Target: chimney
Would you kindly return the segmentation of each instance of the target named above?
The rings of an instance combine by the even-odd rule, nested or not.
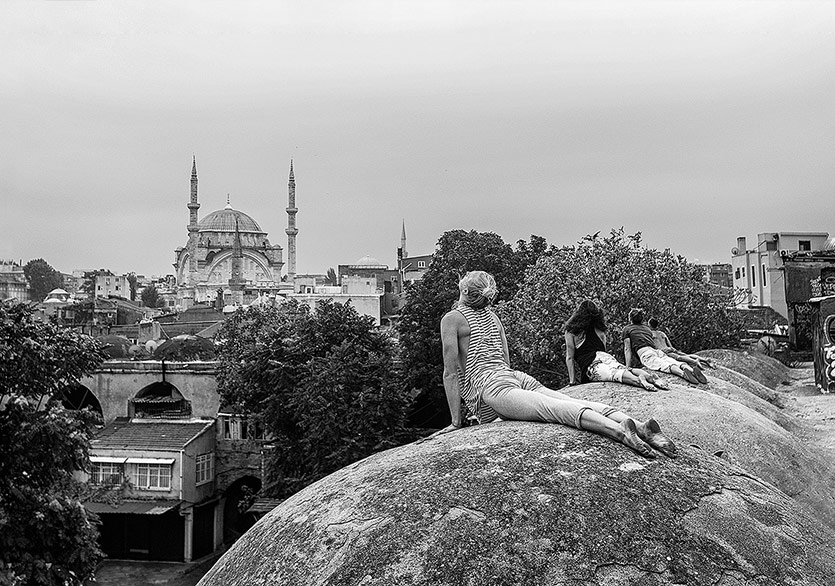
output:
[[[739,254],[743,254],[747,251],[746,244],[746,237],[738,237],[737,240],[737,247],[739,251]]]

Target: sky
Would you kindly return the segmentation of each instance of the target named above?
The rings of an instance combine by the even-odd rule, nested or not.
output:
[[[293,158],[296,178],[298,273],[321,273],[369,254],[393,267],[404,220],[409,254],[430,254],[443,231],[458,229],[496,232],[510,243],[539,234],[555,245],[572,244],[585,235],[622,226],[628,233],[641,232],[647,247],[672,250],[696,262],[728,262],[737,237],[772,231],[835,231],[835,2],[650,2],[374,1],[172,2],[0,2],[0,258],[24,261],[41,256],[60,271],[94,267],[150,275],[173,273],[174,249],[186,245],[192,156],[198,161],[200,218],[227,204],[250,214],[286,252],[288,165]]]

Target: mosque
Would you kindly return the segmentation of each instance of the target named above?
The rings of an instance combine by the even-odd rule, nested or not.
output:
[[[290,162],[288,204],[288,226],[285,231],[288,237],[287,281],[282,282],[283,247],[269,243],[267,234],[251,216],[232,207],[228,198],[225,208],[214,211],[198,221],[198,180],[195,156],[193,160],[190,200],[187,206],[189,210],[188,237],[187,246],[176,248],[174,265],[177,283],[177,304],[184,309],[198,303],[214,303],[228,305],[245,305],[268,296],[274,296],[287,289],[291,290],[296,271],[296,236],[298,232],[295,223],[295,184],[293,162]]]

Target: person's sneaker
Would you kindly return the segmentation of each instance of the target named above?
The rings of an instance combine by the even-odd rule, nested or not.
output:
[[[708,382],[707,378],[699,367],[694,365],[692,366],[693,372],[698,381],[703,384],[707,384]]]

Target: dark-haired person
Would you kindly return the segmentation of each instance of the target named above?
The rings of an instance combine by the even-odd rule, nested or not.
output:
[[[637,356],[641,364],[648,369],[673,374],[695,384],[708,382],[698,366],[692,366],[674,359],[656,348],[651,329],[644,324],[644,312],[640,309],[633,308],[629,314],[631,324],[626,326],[622,332],[626,364],[631,364],[633,353]]]
[[[670,456],[675,454],[675,445],[663,435],[657,422],[652,419],[641,422],[605,404],[579,400],[545,387],[531,376],[510,368],[505,331],[499,319],[489,307],[497,294],[496,282],[491,275],[482,271],[471,271],[459,281],[460,296],[457,306],[441,319],[444,366],[443,382],[452,420],[452,424],[429,437],[454,431],[462,427],[461,400],[480,424],[503,419],[557,423],[600,434],[626,445],[647,458],[655,457],[654,448]]]
[[[660,324],[659,320],[655,318],[649,318],[648,324],[653,333],[653,337],[656,349],[660,350],[673,359],[701,368],[714,368],[712,361],[708,358],[703,357],[696,354],[687,354],[673,347],[666,332],[659,328]]]
[[[583,300],[565,324],[566,364],[571,385],[577,384],[577,374],[579,370],[580,382],[616,382],[641,387],[650,391],[668,388],[654,373],[636,368],[630,368],[620,363],[610,354],[606,352],[607,334],[608,327],[605,322],[603,311],[592,300]]]

